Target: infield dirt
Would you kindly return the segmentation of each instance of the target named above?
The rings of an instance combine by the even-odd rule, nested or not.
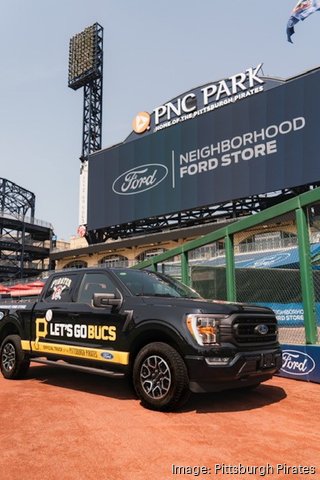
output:
[[[314,465],[317,469],[316,475],[298,475],[286,474],[265,476],[269,480],[320,480],[320,385],[276,377],[249,394],[233,391],[216,394],[193,395],[188,403],[181,411],[173,413],[160,413],[143,409],[126,382],[44,366],[32,366],[26,380],[12,381],[0,378],[1,423],[0,428],[1,451],[0,460],[1,479],[17,480],[179,480],[199,478],[203,480],[221,479],[225,480],[234,479],[255,480],[262,477],[250,475],[212,475],[185,475],[172,473],[172,466],[205,466],[212,469],[215,464],[236,465]]]

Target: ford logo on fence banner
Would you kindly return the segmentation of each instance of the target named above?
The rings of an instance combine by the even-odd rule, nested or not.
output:
[[[314,359],[309,355],[303,352],[295,350],[283,350],[282,354],[283,360],[282,366],[281,370],[286,373],[289,374],[297,375],[301,376],[306,375],[310,373],[314,370],[316,365]]]
[[[112,189],[116,194],[123,195],[131,195],[141,193],[151,189],[160,184],[166,177],[168,173],[168,169],[165,165],[159,164],[145,164],[129,170],[122,174],[113,182]]]

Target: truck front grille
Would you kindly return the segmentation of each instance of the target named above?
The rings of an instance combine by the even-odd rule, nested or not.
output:
[[[276,318],[271,316],[238,316],[234,319],[232,327],[233,331],[233,335],[237,343],[241,344],[264,343],[271,343],[277,341],[277,331],[278,333]]]

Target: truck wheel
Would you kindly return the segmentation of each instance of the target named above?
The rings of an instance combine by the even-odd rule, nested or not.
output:
[[[5,378],[10,379],[16,379],[23,378],[26,374],[29,368],[30,360],[26,357],[24,352],[21,347],[21,338],[17,335],[8,335],[4,340],[1,345],[0,352],[0,368],[2,373]]]
[[[169,411],[181,406],[186,402],[189,396],[189,387],[188,376],[186,366],[180,354],[173,348],[167,344],[159,342],[155,342],[147,345],[141,349],[135,360],[133,368],[133,382],[135,390],[143,406],[152,410]]]

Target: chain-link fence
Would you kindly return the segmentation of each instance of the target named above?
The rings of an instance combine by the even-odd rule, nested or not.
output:
[[[315,312],[317,327],[317,343],[320,344],[320,203],[316,202],[310,206],[307,210],[308,220],[309,240],[310,244],[310,253],[312,269],[312,277],[315,295]]]
[[[280,339],[282,343],[293,343],[298,344],[305,343],[304,315],[303,311],[299,264],[299,255],[297,233],[294,214],[290,213],[282,217],[274,218],[270,225],[264,224],[264,230],[244,230],[238,236],[234,249],[236,298],[239,302],[255,304],[272,308],[275,312],[279,323]],[[215,252],[215,256],[203,258],[198,253],[205,252],[204,248],[193,250],[190,258],[196,259],[190,261],[192,286],[205,298],[227,300],[226,263],[224,244],[216,242],[211,250]],[[315,278],[319,277],[315,273]],[[268,232],[264,231],[268,228]]]
[[[279,335],[281,343],[301,344],[306,342],[305,332],[299,269],[289,268],[260,268],[236,269],[236,278],[238,297],[238,301],[253,303],[269,307],[273,309],[277,317],[279,326]]]
[[[226,288],[225,259],[224,241],[215,242],[205,247],[202,247],[194,250],[189,254],[190,276],[190,284],[203,298],[212,299],[218,299],[225,300],[227,295]],[[212,262],[215,262],[219,266],[213,269]]]
[[[157,267],[157,271],[164,274],[168,275],[176,279],[181,281],[181,264],[180,257],[176,257],[178,258],[172,258],[158,264]]]
[[[237,301],[246,303],[250,303],[270,307],[275,311],[279,323],[280,343],[293,343],[298,344],[305,343],[304,317],[303,312],[300,282],[300,273],[298,269],[242,268],[236,268],[236,281]],[[191,267],[192,287],[196,289],[204,298],[226,300],[227,296],[226,283],[226,268],[220,267],[197,265]],[[320,271],[319,273],[319,287],[320,285]]]
[[[316,269],[317,270],[313,270],[313,278],[315,293],[315,311],[317,326],[317,343],[320,344],[320,270]]]
[[[181,278],[197,290],[204,298],[242,302],[267,306],[274,310],[278,319],[281,343],[296,344],[320,344],[320,187],[289,199],[281,205],[276,205],[183,245],[152,259],[153,267],[166,261],[172,254],[181,256],[181,263],[177,262],[175,267],[181,271]],[[179,278],[178,272],[172,273],[166,264],[165,272]],[[144,262],[137,267],[146,269],[150,263]]]
[[[249,254],[235,254],[237,300],[241,302],[247,302],[269,307],[275,311],[279,326],[279,335],[281,343],[302,344],[306,342],[302,301],[302,296],[299,265],[299,259],[298,238],[294,212],[289,212],[288,214],[274,218],[263,226],[254,230],[245,230],[239,233],[239,249],[248,244],[254,247]]]
[[[226,285],[226,272],[225,268],[221,267],[213,268],[215,267],[200,265],[195,265],[191,267],[191,272],[192,286],[202,297],[207,299],[222,300],[226,300],[227,296]]]

